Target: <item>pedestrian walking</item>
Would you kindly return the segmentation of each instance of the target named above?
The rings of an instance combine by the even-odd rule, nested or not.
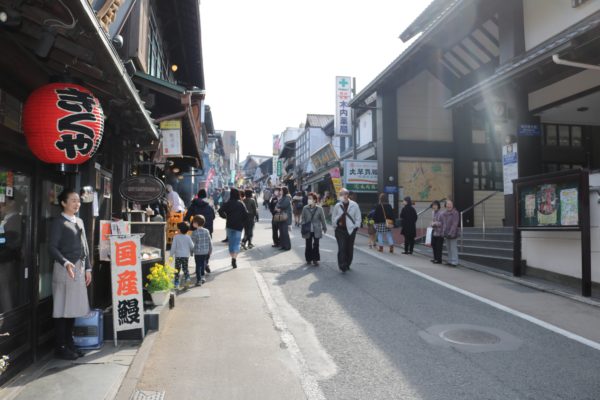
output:
[[[214,227],[215,212],[214,209],[207,200],[208,195],[205,189],[200,189],[197,194],[197,198],[193,200],[185,216],[185,221],[191,221],[194,216],[199,215],[203,215],[205,222],[203,227],[208,230],[211,238],[213,233]],[[209,261],[210,257],[207,257],[204,271],[207,273],[211,272],[209,265]],[[195,230],[192,222],[192,231]]]
[[[275,247],[280,247],[279,233],[279,229],[278,222],[275,221],[275,217],[277,204],[281,195],[281,192],[279,188],[275,188],[269,201],[269,209],[272,215],[271,227],[272,229],[272,237],[273,243],[272,247],[277,248]]]
[[[231,258],[231,265],[233,269],[237,268],[237,257],[240,251],[241,237],[244,226],[248,217],[248,213],[244,204],[240,199],[240,194],[237,188],[231,188],[230,192],[229,199],[218,211],[219,215],[226,220],[226,227],[228,247]]]
[[[194,246],[193,252],[196,266],[196,286],[199,286],[206,282],[205,277],[205,270],[209,257],[212,252],[212,247],[211,236],[209,230],[205,228],[205,219],[203,215],[195,215],[192,219],[192,225],[195,229],[192,233],[192,239]]]
[[[189,265],[189,259],[193,253],[194,248],[194,244],[190,236],[186,235],[189,231],[190,227],[187,222],[184,221],[177,224],[179,232],[174,236],[170,251],[171,255],[175,260],[175,270],[174,285],[176,290],[179,289],[180,273],[183,269],[184,281],[184,286],[189,286],[190,282],[190,277],[188,265]]]
[[[444,240],[443,232],[443,228],[442,215],[445,211],[441,210],[441,205],[438,200],[433,201],[431,206],[433,210],[433,214],[431,226],[432,230],[431,243],[433,254],[433,258],[431,262],[438,264],[442,263],[442,252]]]
[[[87,315],[90,310],[87,288],[92,280],[90,256],[83,221],[77,217],[81,203],[78,193],[71,189],[65,189],[58,197],[59,202],[63,209],[62,214],[53,220],[50,231],[49,248],[50,257],[54,261],[52,283],[54,330],[56,343],[55,354],[60,359],[73,360],[84,355],[75,347],[73,339],[73,329],[75,318]]]
[[[286,251],[291,250],[291,242],[289,233],[292,222],[292,200],[289,194],[289,189],[285,186],[281,186],[281,196],[277,204],[275,209],[280,218],[277,222],[279,230],[279,239],[280,249]],[[281,216],[285,215],[285,217]]]
[[[377,247],[376,243],[377,237],[377,232],[375,224],[375,209],[372,209],[369,213],[365,218],[362,224],[367,226],[369,239],[368,244],[370,249]]]
[[[460,216],[454,205],[452,200],[446,200],[446,209],[441,216],[443,235],[447,245],[448,255],[448,260],[447,264],[453,266],[458,266],[459,262],[458,255],[458,242],[459,232]]]
[[[414,247],[416,235],[416,224],[418,217],[417,213],[413,206],[411,197],[406,196],[404,199],[403,204],[404,206],[400,214],[400,218],[402,226],[401,233],[404,237],[404,250],[403,254],[413,254]]]
[[[332,213],[332,222],[335,227],[335,235],[338,246],[338,266],[343,273],[349,270],[352,263],[355,237],[361,222],[361,215],[359,207],[357,203],[349,199],[349,191],[344,188],[340,190],[339,202],[334,207]]]
[[[248,216],[244,228],[244,237],[242,241],[241,247],[244,249],[250,249],[254,247],[252,243],[253,233],[255,222],[258,222],[259,218],[258,213],[258,205],[255,198],[253,196],[253,190],[249,189],[245,189],[245,196],[243,202],[248,212]]]
[[[312,192],[308,194],[307,205],[303,208],[301,216],[301,233],[306,242],[305,253],[305,260],[308,265],[312,264],[318,266],[320,261],[319,242],[323,234],[326,233],[327,229],[324,212],[322,208],[318,203],[318,197],[316,193]]]
[[[185,205],[179,194],[173,189],[172,185],[168,184],[165,186],[167,193],[167,201],[171,212],[183,212],[185,209]]]
[[[301,216],[304,206],[302,193],[299,191],[297,191],[292,199],[292,203],[294,219],[295,226],[298,227],[300,226],[300,220]]]
[[[389,247],[389,252],[393,254],[394,248],[394,243],[391,229],[394,227],[394,212],[387,200],[387,195],[382,192],[379,196],[379,202],[375,207],[374,221],[375,223],[375,229],[377,233],[378,252],[383,252],[384,246],[384,235]]]

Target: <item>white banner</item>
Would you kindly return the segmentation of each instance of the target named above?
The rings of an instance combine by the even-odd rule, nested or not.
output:
[[[517,143],[512,143],[514,144],[504,145],[502,149],[503,172],[504,190],[504,194],[509,195],[513,194],[513,185],[512,180],[517,179],[518,177],[518,154]]]
[[[178,156],[182,156],[182,141],[181,120],[174,120],[170,121],[164,121],[160,123],[160,127],[162,136],[162,145],[163,155],[167,157]]]
[[[111,263],[112,302],[113,308],[113,327],[116,341],[116,333],[119,331],[141,328],[143,333],[144,325],[144,316],[142,282],[143,279],[141,267],[141,248],[140,237],[135,235],[127,235],[123,236],[110,236]]]
[[[334,135],[347,136],[352,135],[352,122],[351,109],[348,103],[351,101],[352,89],[351,77],[345,76],[336,76],[336,109],[334,131]]]

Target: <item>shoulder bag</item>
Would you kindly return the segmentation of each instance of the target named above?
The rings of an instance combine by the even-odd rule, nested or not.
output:
[[[384,204],[381,204],[385,220],[386,227],[389,229],[391,229],[395,227],[395,224],[393,219],[389,219],[386,214]]]
[[[273,221],[277,223],[284,222],[286,222],[288,218],[288,216],[286,212],[276,212],[273,216]]]
[[[301,235],[307,235],[311,233],[311,227],[313,219],[317,209],[316,210],[316,206],[314,209],[315,210],[309,211],[311,213],[311,217],[310,221],[302,224],[301,229]]]

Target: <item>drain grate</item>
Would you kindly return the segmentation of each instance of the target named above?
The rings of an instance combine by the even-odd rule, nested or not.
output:
[[[491,333],[475,329],[456,329],[454,330],[448,330],[440,333],[440,337],[447,341],[457,344],[470,345],[488,345],[500,343],[501,339],[497,336]]]
[[[165,396],[165,391],[160,392],[158,391],[148,391],[136,390],[131,399],[132,400],[164,400]]]

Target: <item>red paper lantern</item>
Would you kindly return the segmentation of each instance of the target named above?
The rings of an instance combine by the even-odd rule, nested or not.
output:
[[[23,129],[30,149],[36,157],[47,163],[60,164],[81,164],[89,160],[94,154],[100,145],[103,133],[104,123],[104,115],[99,100],[87,89],[79,85],[68,83],[52,83],[39,88],[32,93],[26,101],[23,111]]]

